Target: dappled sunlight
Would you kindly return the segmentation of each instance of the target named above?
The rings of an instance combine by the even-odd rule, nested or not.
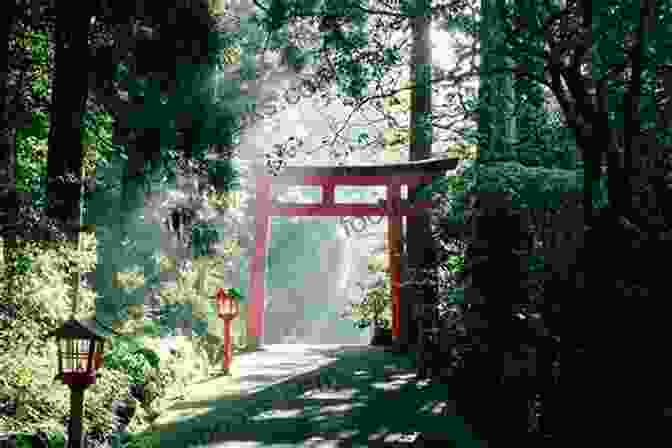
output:
[[[367,406],[363,403],[352,403],[350,404],[343,404],[327,406],[323,406],[320,410],[320,414],[324,414],[345,413],[355,408],[363,407]]]
[[[321,448],[336,447],[340,444],[338,440],[329,440],[323,437],[315,436],[308,439],[304,442],[303,446],[307,448]]]
[[[337,439],[348,439],[353,437],[359,434],[361,432],[357,430],[350,430],[348,431],[342,431],[336,434]]]
[[[387,391],[400,390],[402,386],[408,383],[408,381],[400,380],[396,380],[391,382],[375,382],[370,385],[371,388]]]
[[[416,387],[419,389],[423,389],[430,386],[431,384],[431,380],[427,379],[419,381],[416,383]]]
[[[272,410],[265,411],[255,416],[250,418],[251,421],[257,422],[266,420],[270,419],[285,418],[296,418],[303,414],[304,410],[302,409],[274,409]]]
[[[368,380],[372,379],[372,376],[370,375],[367,375],[363,376],[357,377],[358,380]]]
[[[412,374],[394,375],[391,378],[395,380],[403,381],[408,382],[408,381],[417,377],[417,374],[413,373]]]
[[[434,415],[441,415],[448,407],[448,403],[445,401],[434,400],[424,405],[420,410],[421,413],[430,413]]]
[[[419,432],[401,433],[397,432],[386,435],[384,439],[385,443],[389,444],[393,444],[401,446],[411,446],[417,439],[420,434]]]
[[[390,433],[391,430],[387,427],[381,427],[381,428],[377,430],[368,436],[368,441],[371,441],[370,442],[379,440],[383,439],[386,435]]]
[[[299,397],[303,398],[318,399],[320,400],[327,399],[352,399],[359,391],[356,389],[346,389],[348,390],[330,391],[311,390],[304,393]]]
[[[442,441],[451,437],[456,440],[465,434],[465,426],[462,419],[453,415],[451,402],[433,386],[420,393],[416,387],[416,376],[412,369],[386,355],[368,352],[370,358],[364,361],[355,357],[343,359],[332,368],[327,368],[301,379],[299,383],[278,384],[265,391],[254,393],[256,404],[246,410],[239,409],[233,419],[218,417],[216,423],[209,425],[200,416],[200,421],[180,419],[179,423],[193,427],[210,427],[207,447],[305,447],[388,446],[408,446],[425,441],[419,439],[419,434],[432,440],[442,436]],[[279,367],[270,363],[264,366],[266,370],[275,370]],[[291,364],[286,357],[283,364],[300,366],[300,362]],[[217,413],[223,412],[229,405],[217,407]],[[268,357],[276,359],[275,353],[265,353]],[[438,423],[442,428],[433,429]],[[425,382],[425,388],[432,383]]]
[[[234,441],[225,441],[213,444],[194,446],[190,448],[199,448],[203,447],[214,448],[260,448],[270,446],[262,442],[252,441],[241,441],[238,440]],[[273,446],[279,447],[279,445],[275,445]]]
[[[287,374],[288,370],[291,370],[288,368],[283,368],[285,369],[280,368],[276,369],[270,369],[266,368],[263,373],[267,376],[274,376],[281,377],[286,374]]]
[[[324,448],[344,446],[340,443],[344,440],[350,439],[359,434],[360,431],[352,430],[350,431],[342,431],[330,436],[328,438],[320,436],[314,436],[304,441],[304,442],[301,446],[305,448]]]
[[[341,418],[354,409],[366,407],[366,404],[358,402],[356,403],[345,403],[336,405],[322,406],[317,410],[315,410],[310,418],[311,423],[329,422],[336,417]],[[316,411],[318,415],[314,415]],[[339,427],[342,424],[338,423]]]

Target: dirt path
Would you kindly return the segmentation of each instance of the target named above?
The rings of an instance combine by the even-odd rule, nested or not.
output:
[[[336,347],[306,346],[293,352],[280,350],[281,356],[276,357],[278,364],[267,363],[260,371],[270,372],[274,366],[281,372],[283,363],[286,369],[305,361],[321,359],[325,364],[303,372],[289,380],[279,380],[267,387],[246,396],[228,393],[236,382],[213,382],[201,389],[199,399],[191,398],[189,406],[183,406],[184,417],[156,427],[160,434],[161,448],[166,446],[246,447],[325,447],[329,446],[350,447],[434,446],[449,447],[484,447],[475,440],[462,419],[454,414],[448,395],[448,386],[416,381],[412,363],[408,358],[368,347]],[[196,403],[204,412],[198,413],[194,407]]]

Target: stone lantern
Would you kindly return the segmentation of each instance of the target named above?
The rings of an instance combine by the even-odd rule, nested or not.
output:
[[[58,351],[58,372],[55,379],[59,379],[71,388],[71,411],[68,444],[68,448],[79,448],[83,447],[82,428],[83,404],[84,392],[89,385],[95,384],[96,378],[96,370],[102,366],[104,338],[95,331],[95,326],[92,321],[81,322],[71,318],[60,327],[49,334],[48,337],[55,337]]]
[[[234,288],[230,289],[226,292],[223,288],[219,288],[216,295],[216,301],[218,312],[218,316],[224,321],[224,346],[223,371],[228,374],[232,359],[231,325],[232,320],[239,315],[239,303],[238,303],[240,296]]]

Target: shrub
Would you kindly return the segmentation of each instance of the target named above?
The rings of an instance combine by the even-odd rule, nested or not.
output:
[[[65,442],[66,442],[64,433],[58,432],[53,432],[47,434],[48,436],[49,444],[49,448],[65,448]]]
[[[4,431],[33,433],[38,429],[50,434],[63,433],[69,410],[70,389],[54,379],[57,369],[57,356],[55,343],[44,336],[69,318],[71,309],[70,273],[75,269],[86,273],[96,268],[96,243],[94,234],[83,234],[81,248],[76,251],[60,241],[21,241],[16,262],[20,287],[3,296],[0,316],[0,398],[16,399],[16,415],[0,415],[0,427]],[[161,332],[160,324],[144,320],[143,313],[133,312],[124,322],[116,322],[112,327],[124,337],[106,337],[105,364],[98,372],[96,383],[87,389],[84,406],[84,430],[91,433],[106,433],[112,429],[112,401],[125,400],[136,403],[129,393],[129,384],[142,384],[146,392],[129,426],[130,432],[147,430],[149,423],[166,403],[162,400],[170,387],[181,388],[208,372],[208,360],[199,347],[200,337],[178,342],[178,352],[176,356],[161,352],[159,336]],[[85,284],[79,288],[79,307],[77,317],[90,316],[95,310],[95,292]],[[6,291],[5,263],[0,264],[0,291]],[[138,280],[121,276],[120,282]],[[199,301],[205,304],[207,298],[199,296]],[[136,284],[121,285],[125,287],[140,286]]]
[[[105,434],[109,433],[113,429],[112,412],[112,405],[115,400],[124,400],[128,402],[133,406],[137,402],[129,395],[129,377],[125,375],[119,375],[116,371],[104,368],[98,371],[96,383],[88,388],[85,397],[85,407],[84,411],[85,429],[88,433],[99,432]]]
[[[151,448],[159,446],[159,440],[160,434],[152,432],[145,432],[141,434],[130,434],[126,448]]]
[[[56,357],[55,352],[52,357],[46,358],[27,357],[12,364],[7,357],[0,358],[1,368],[9,373],[4,389],[11,396],[19,398],[16,415],[0,417],[0,427],[10,431],[23,431],[31,433],[38,429],[50,433],[63,431],[66,419],[69,414],[69,404],[70,390],[66,385],[54,380],[56,369]],[[84,429],[88,432],[109,432],[112,427],[111,404],[116,399],[128,397],[128,376],[103,368],[98,371],[96,383],[87,389],[84,404]]]
[[[22,265],[20,283],[23,287],[14,290],[3,298],[11,307],[12,319],[3,319],[0,323],[0,371],[4,372],[0,380],[1,395],[17,399],[16,415],[0,416],[0,427],[8,431],[24,431],[31,434],[38,430],[53,434],[64,432],[69,409],[70,390],[67,386],[54,379],[57,372],[57,354],[54,342],[44,336],[69,318],[71,307],[69,276],[75,268],[84,273],[93,270],[96,262],[95,237],[90,234],[82,234],[82,247],[78,251],[59,241],[22,241],[19,245]],[[106,432],[112,428],[111,404],[114,400],[128,398],[129,377],[103,367],[98,371],[96,383],[87,389],[84,404],[84,429],[88,432]],[[85,285],[79,288],[79,317],[93,314],[95,293]],[[4,292],[7,282],[3,265],[0,287]]]
[[[32,448],[32,434],[30,433],[21,433],[16,435],[16,448]]]
[[[104,359],[104,364],[107,368],[125,372],[129,377],[131,383],[136,384],[144,384],[146,381],[145,373],[150,367],[158,368],[158,355],[150,349],[138,346],[138,343],[129,337],[112,338],[112,349],[105,352]]]
[[[341,317],[353,319],[355,327],[362,329],[372,325],[387,329],[391,328],[391,290],[389,274],[385,271],[383,261],[373,259],[368,265],[369,273],[375,275],[377,278],[365,286],[360,283],[359,285],[363,292],[363,298],[358,302],[350,302],[348,310],[340,315]]]

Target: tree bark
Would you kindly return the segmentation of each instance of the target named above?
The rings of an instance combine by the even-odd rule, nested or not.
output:
[[[13,0],[4,9],[0,22],[0,145],[0,191],[4,193],[16,189],[16,159],[15,136],[15,126],[13,125],[10,94],[9,78],[10,66],[10,44],[15,16],[15,4]],[[12,206],[7,201],[6,206]]]
[[[473,416],[482,427],[483,436],[492,443],[512,442],[523,435],[527,420],[520,420],[526,403],[519,382],[506,381],[505,354],[515,352],[517,342],[513,337],[512,304],[521,301],[519,261],[514,252],[521,243],[518,215],[511,211],[512,203],[504,192],[476,191],[476,211],[473,221],[473,241],[467,255],[473,261],[472,286],[482,299],[481,303],[473,304],[473,311],[479,317],[471,330],[477,341],[477,352],[469,367],[472,393],[487,396],[488,404],[477,409]],[[512,144],[515,137],[514,105],[515,101],[512,72],[498,72],[511,66],[511,60],[505,56],[503,45],[507,30],[499,18],[500,12],[509,6],[507,0],[488,0],[482,3],[481,45],[482,50],[479,123],[479,157],[476,163],[483,166],[499,162],[517,160]]]
[[[14,268],[19,249],[17,244],[18,232],[18,217],[19,207],[16,189],[16,148],[15,143],[16,129],[12,119],[13,113],[11,105],[9,80],[10,64],[10,43],[17,10],[15,1],[11,1],[5,7],[0,19],[0,226],[0,232],[3,242],[3,254],[7,295],[16,290],[15,280],[16,274]]]
[[[77,242],[80,224],[80,197],[84,148],[82,142],[82,120],[88,96],[89,31],[93,8],[88,3],[79,8],[74,9],[64,3],[57,10],[55,65],[56,69],[53,92],[50,131],[48,139],[49,148],[47,165],[48,187],[48,216],[54,218],[70,241]]]
[[[430,34],[431,20],[430,6],[428,1],[417,1],[416,6],[417,16],[410,18],[413,36],[413,47],[411,69],[411,80],[415,82],[415,87],[411,90],[410,129],[411,140],[409,154],[410,162],[430,158],[432,142],[431,111],[432,90],[430,81],[432,59]],[[429,276],[419,273],[420,271],[433,265],[435,254],[431,229],[430,213],[426,212],[418,216],[406,218],[406,243],[407,261],[406,272],[402,281],[414,281],[413,272],[418,272],[417,280],[427,280]],[[421,288],[408,284],[401,287],[400,302],[400,334],[397,346],[404,351],[417,344],[418,329],[416,321],[413,317],[413,305],[437,300],[432,286],[428,285]],[[420,185],[408,191],[408,196],[411,201],[422,186]]]

